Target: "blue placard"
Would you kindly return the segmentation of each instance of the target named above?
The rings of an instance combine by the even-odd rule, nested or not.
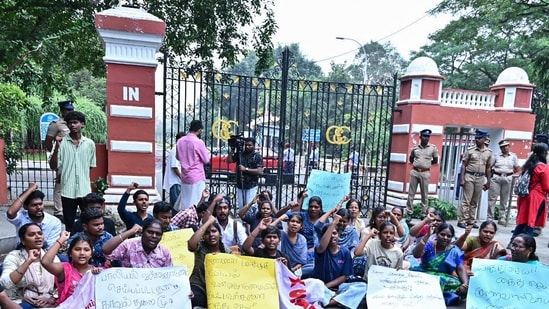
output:
[[[40,131],[41,141],[45,140],[47,134],[47,130],[49,125],[52,121],[56,121],[60,118],[54,113],[49,112],[41,115],[40,120]]]
[[[321,136],[321,131],[318,129],[305,129],[303,130],[302,141],[311,142],[320,142]]]
[[[307,192],[308,196],[303,203],[303,208],[308,208],[308,199],[313,196],[321,196],[324,207],[323,211],[327,211],[337,205],[342,198],[350,193],[350,189],[351,173],[339,174],[313,169],[307,183]]]
[[[507,261],[483,259],[478,259],[474,258],[472,265],[472,272],[475,274],[470,279],[466,305],[467,309],[477,309],[492,308],[505,309],[518,308],[541,309],[549,308],[549,268],[541,264],[534,265],[530,264]]]

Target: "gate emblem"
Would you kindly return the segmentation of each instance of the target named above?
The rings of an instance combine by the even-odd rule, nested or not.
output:
[[[333,125],[335,126],[330,126],[326,131],[326,138],[327,140],[330,144],[341,145],[347,144],[352,140],[343,134],[347,132],[351,132],[351,131],[350,127],[344,126],[337,126]]]
[[[231,129],[233,125],[238,128],[238,122],[233,120],[229,120],[217,119],[212,125],[212,134],[215,138],[223,140],[227,140],[231,137],[230,136],[235,134]]]

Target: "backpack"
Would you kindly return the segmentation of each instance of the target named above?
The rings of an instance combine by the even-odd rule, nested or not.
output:
[[[530,174],[531,173],[525,172],[521,174],[520,174],[518,178],[514,188],[514,192],[517,196],[522,197],[528,196],[529,194]]]
[[[528,196],[529,194],[529,188],[531,176],[528,172],[525,171],[521,174],[520,174],[518,178],[514,188],[514,192],[517,196],[522,197]],[[542,163],[537,163],[535,166],[536,166]]]

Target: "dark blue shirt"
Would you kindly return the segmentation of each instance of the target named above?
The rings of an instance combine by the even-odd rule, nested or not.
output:
[[[117,209],[119,215],[121,219],[125,224],[128,230],[132,228],[136,224],[143,226],[144,220],[135,212],[130,212],[126,210],[127,201],[130,195],[125,191],[122,197],[119,202]],[[145,220],[154,218],[151,214],[147,214]]]
[[[353,273],[353,264],[351,254],[349,250],[346,247],[340,246],[340,250],[336,254],[331,254],[328,248],[322,253],[315,252],[315,263],[313,272],[311,277],[314,278],[319,279],[325,283],[329,282],[343,275],[347,277],[351,276]]]

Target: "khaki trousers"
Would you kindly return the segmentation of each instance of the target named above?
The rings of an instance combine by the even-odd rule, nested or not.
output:
[[[500,201],[499,206],[499,220],[506,220],[506,207],[507,207],[510,194],[512,177],[510,176],[505,177],[494,175],[491,180],[489,191],[488,203],[487,220],[494,220],[495,214],[495,206],[498,196]]]
[[[415,171],[417,170],[412,169],[410,176],[408,193],[408,197],[406,206],[409,211],[413,211],[413,205],[415,194],[417,190],[418,184],[420,188],[422,209],[422,213],[426,213],[428,206],[428,187],[430,179],[430,171],[421,172]]]
[[[482,193],[483,186],[485,182],[485,176],[475,176],[465,173],[463,191],[462,202],[460,210],[460,216],[458,222],[463,223],[474,224],[476,221],[476,214],[480,197]]]

